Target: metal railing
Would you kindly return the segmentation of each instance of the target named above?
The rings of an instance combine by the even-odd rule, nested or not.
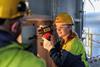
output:
[[[93,47],[96,48],[100,48],[100,40],[98,40],[95,38],[93,37],[100,37],[100,34],[87,32],[84,31],[83,34],[86,36],[83,37],[83,41],[85,45],[83,46],[89,50],[86,50],[88,58],[89,58],[88,61],[89,59],[89,63],[94,63],[100,61],[100,55],[94,56],[92,56],[93,48]],[[85,41],[84,42],[84,40],[85,40]],[[95,44],[95,45],[94,46],[94,44]]]

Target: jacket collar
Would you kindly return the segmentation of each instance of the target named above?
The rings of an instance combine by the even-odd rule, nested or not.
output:
[[[0,30],[0,47],[1,47],[7,44],[8,43],[13,42],[11,41],[16,41],[16,39],[10,32],[2,30]]]
[[[13,48],[22,49],[24,49],[15,42],[11,42],[9,46],[7,43],[7,46],[0,48],[0,51],[2,51]]]
[[[71,32],[69,36],[67,37],[67,41],[66,42],[62,41],[63,44],[68,42],[72,40],[73,38],[78,37],[76,33],[75,32]]]

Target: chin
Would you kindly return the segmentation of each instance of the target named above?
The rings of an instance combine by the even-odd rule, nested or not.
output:
[[[57,36],[61,37],[63,36],[59,35]]]

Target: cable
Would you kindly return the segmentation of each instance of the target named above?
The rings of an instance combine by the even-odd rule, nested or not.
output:
[[[90,3],[94,10],[95,12],[95,8],[92,2],[90,1],[92,0],[89,0]]]

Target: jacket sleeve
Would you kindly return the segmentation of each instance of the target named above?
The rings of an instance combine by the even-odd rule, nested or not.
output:
[[[52,58],[56,65],[58,65],[58,67],[61,67],[68,66],[74,61],[80,58],[80,56],[78,56],[74,55],[67,51],[62,49],[61,52],[58,52],[56,48],[52,48],[50,51],[50,57]]]

